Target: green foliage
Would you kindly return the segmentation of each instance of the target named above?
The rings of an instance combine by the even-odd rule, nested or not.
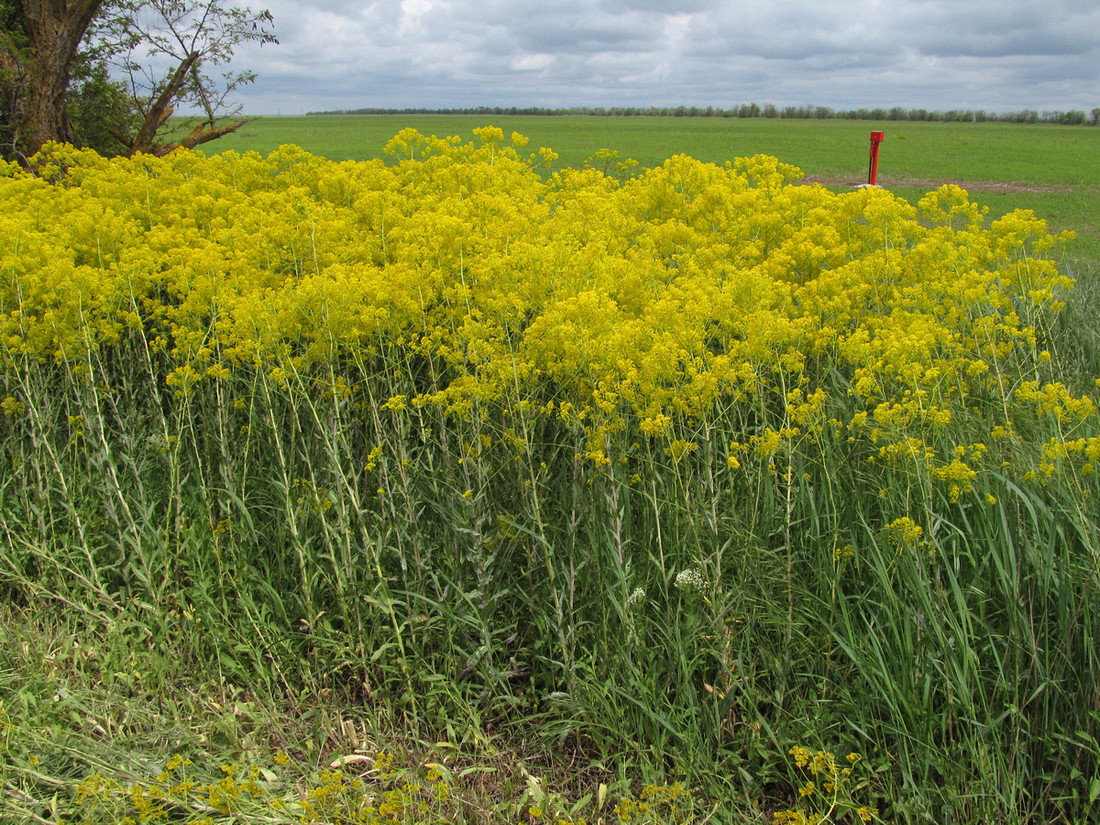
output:
[[[129,154],[129,149],[118,136],[130,134],[138,127],[140,119],[131,96],[124,86],[110,79],[106,64],[90,64],[75,77],[68,94],[68,115],[73,131],[75,145],[90,148],[107,157]]]

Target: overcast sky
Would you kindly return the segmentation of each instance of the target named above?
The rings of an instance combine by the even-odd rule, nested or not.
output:
[[[646,106],[689,105],[734,108],[744,103],[826,106],[835,109],[899,106],[935,110],[959,108],[998,111],[1091,109],[1100,105],[1100,0],[624,0],[271,0],[250,5],[271,10],[280,44],[239,49],[233,67],[254,69],[259,79],[239,95],[249,114],[300,114],[310,111],[369,107],[568,106]]]

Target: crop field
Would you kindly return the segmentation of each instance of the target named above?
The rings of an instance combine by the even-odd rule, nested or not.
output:
[[[888,131],[879,188],[854,188],[866,166],[867,124],[646,121],[646,131],[570,118],[507,120],[276,118],[257,121],[218,153],[115,159],[54,145],[24,168],[0,168],[0,432],[0,794],[15,823],[642,823],[1087,822],[1100,798],[1100,335],[1094,330],[1100,299],[1083,213],[1009,208],[1014,198],[1094,197],[1099,167],[1041,174],[1022,134],[1095,153],[1096,128],[907,124]],[[571,140],[539,129],[594,130]]]

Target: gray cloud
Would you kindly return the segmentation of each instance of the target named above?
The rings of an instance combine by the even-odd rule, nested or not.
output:
[[[247,110],[257,113],[289,113],[330,108],[495,105],[711,105],[730,108],[745,102],[824,105],[839,108],[900,105],[930,108],[1089,109],[1100,104],[1100,9],[1093,0],[1054,0],[1040,6],[1029,0],[775,0],[562,0],[553,4],[534,0],[273,0],[265,5],[273,12],[281,45],[241,49],[237,61],[259,73],[258,82],[241,94]]]

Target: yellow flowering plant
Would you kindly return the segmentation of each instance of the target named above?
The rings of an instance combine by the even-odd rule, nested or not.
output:
[[[857,798],[868,792],[868,780],[857,773],[864,759],[861,754],[854,752],[848,754],[844,760],[838,760],[832,753],[824,751],[813,752],[797,744],[788,752],[802,783],[798,790],[798,804],[793,808],[777,812],[773,816],[774,825],[819,825],[830,822],[878,822],[878,810],[866,804],[860,804]]]
[[[383,160],[337,164],[287,145],[272,153],[109,158],[49,145],[28,169],[0,168],[0,318],[0,450],[18,482],[0,486],[5,583],[21,598],[166,617],[158,637],[187,655],[247,674],[270,663],[305,680],[398,684],[410,716],[545,716],[632,753],[683,747],[696,759],[754,748],[748,708],[773,730],[850,682],[845,708],[868,731],[922,730],[917,759],[980,717],[1004,754],[1058,718],[1066,736],[1095,727],[1070,687],[1069,662],[1090,661],[1091,625],[1064,611],[1091,592],[1096,529],[1097,387],[1076,387],[1059,372],[1056,321],[1075,284],[1058,270],[1056,237],[1034,213],[1018,210],[993,220],[957,186],[943,186],[913,204],[878,187],[842,192],[803,182],[800,170],[765,155],[708,165],[681,154],[641,171],[604,152],[583,169],[555,168],[552,149],[528,153],[523,137],[486,125],[469,140],[400,130]],[[973,799],[972,784],[1010,785],[1010,756],[993,772],[960,770],[952,799]],[[706,597],[689,599],[676,579],[687,569],[705,572]],[[332,798],[358,794],[353,778],[328,776]],[[201,623],[178,608],[206,604]],[[1045,633],[1059,655],[1032,641]]]

